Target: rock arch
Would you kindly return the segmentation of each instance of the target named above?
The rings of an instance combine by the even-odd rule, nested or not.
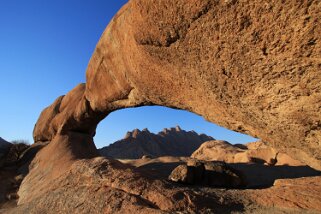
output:
[[[41,150],[33,161],[31,170],[19,189],[19,204],[27,203],[49,191],[52,186],[63,185],[54,179],[68,170],[77,159],[96,157],[97,153],[93,140],[97,124],[111,112],[117,109],[146,105],[158,105],[187,110],[203,116],[207,120],[230,129],[245,133],[261,139],[280,149],[288,151],[291,155],[317,169],[321,169],[321,74],[321,25],[320,21],[321,7],[319,1],[301,1],[297,0],[279,1],[196,0],[192,2],[181,0],[131,0],[121,9],[108,26],[102,36],[89,63],[86,75],[87,82],[77,86],[66,95],[56,99],[54,103],[42,112],[35,126],[33,135],[35,142],[50,142],[48,146]],[[124,191],[136,194],[135,190],[129,188]],[[176,203],[163,199],[173,207]]]
[[[76,87],[65,96],[59,98],[49,107],[43,111],[34,129],[34,141],[52,141],[56,136],[79,132],[91,139],[100,120],[116,109],[145,105],[160,105],[187,110],[203,116],[207,120],[227,128],[255,136],[277,147],[287,149],[294,156],[320,170],[321,151],[320,147],[321,137],[321,90],[320,59],[321,51],[320,40],[321,30],[319,16],[321,12],[319,2],[286,1],[282,4],[277,1],[258,2],[197,0],[192,4],[183,0],[167,1],[133,0],[122,8],[107,27],[101,38],[89,63],[86,75],[87,82]]]

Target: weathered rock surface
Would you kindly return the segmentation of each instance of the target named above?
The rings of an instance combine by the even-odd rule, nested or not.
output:
[[[217,200],[224,202],[230,196],[235,202],[242,199],[242,208],[237,212],[246,213],[318,213],[321,211],[320,200],[320,182],[321,178],[320,173],[306,166],[269,166],[256,163],[246,163],[242,164],[230,164],[245,175],[247,184],[249,189],[225,190],[219,195],[220,190],[213,188],[193,189],[200,195],[205,194],[209,195],[215,192],[215,195],[220,197]],[[142,171],[152,171],[153,176],[166,179],[166,175],[163,175],[165,170],[169,174],[177,166],[182,164],[193,165],[198,162],[196,159],[172,157],[162,157],[143,161],[141,159],[126,161],[122,161],[133,166]],[[257,148],[258,143],[251,143],[249,147],[253,149]],[[192,185],[187,187],[192,189]]]
[[[278,1],[255,2],[199,0],[192,5],[183,0],[161,1],[134,0],[130,2],[119,11],[103,34],[89,63],[86,75],[87,83],[78,86],[65,96],[59,98],[41,114],[34,131],[35,141],[51,141],[56,134],[65,134],[71,131],[80,132],[93,136],[97,123],[112,111],[120,108],[144,105],[160,105],[184,109],[202,115],[208,120],[225,127],[255,136],[276,147],[289,150],[291,155],[316,168],[321,168],[320,131],[321,127],[320,123],[321,89],[319,70],[321,24],[318,18],[321,12],[320,1],[286,1],[282,3]]]
[[[168,156],[189,156],[204,142],[209,140],[213,140],[213,138],[204,134],[198,134],[194,131],[186,131],[182,130],[178,125],[177,127],[168,129],[166,128],[162,131],[157,134],[152,133],[147,129],[142,130],[136,129],[131,132],[128,132],[124,138],[108,146],[99,149],[99,153],[103,156],[111,158],[122,159],[137,159],[142,157],[146,155],[153,157]]]
[[[229,213],[233,211],[244,213],[301,213],[307,211],[310,213],[317,213],[321,211],[319,191],[320,187],[320,177],[310,177],[298,179],[292,179],[276,181],[274,186],[267,189],[245,190],[231,190],[212,188],[187,187],[166,182],[166,180],[157,179],[149,177],[147,171],[134,169],[114,160],[108,160],[102,157],[74,161],[67,171],[62,168],[63,173],[58,176],[53,180],[46,176],[42,176],[38,177],[38,187],[43,193],[40,197],[32,198],[26,203],[21,204],[17,207],[4,213],[47,213],[66,212],[89,213],[171,213],[175,212],[198,213]],[[285,193],[290,195],[290,201],[286,198]],[[30,167],[39,167],[36,164]]]
[[[173,213],[174,211],[197,212],[204,212],[208,209],[219,209],[218,201],[214,200],[203,207],[203,196],[193,193],[193,191],[178,187],[173,184],[163,180],[155,179],[151,179],[139,173],[125,165],[115,160],[108,160],[102,157],[86,160],[79,160],[70,165],[69,170],[56,174],[55,179],[49,179],[45,173],[37,178],[39,183],[37,196],[41,190],[43,193],[40,198],[36,197],[24,198],[25,203],[12,210],[12,213],[37,213],[40,211],[46,213],[53,213],[57,211],[69,211],[79,213]],[[25,180],[23,186],[30,188],[31,183]],[[26,191],[26,188],[21,191]]]
[[[193,165],[188,161],[186,165],[184,164],[177,166],[171,173],[168,178],[171,181],[185,184],[196,185],[207,185],[213,187],[236,188],[245,187],[245,182],[242,175],[239,171],[234,169],[227,165],[223,162],[207,162],[193,161]]]
[[[320,196],[321,188],[320,182],[321,180],[321,176],[316,177],[312,177],[293,179],[284,179],[276,180],[273,187],[267,189],[257,190],[247,190],[247,194],[251,197],[254,202],[261,205],[269,207],[269,206],[280,207],[288,208],[301,209],[301,212],[313,213],[317,213],[321,212],[321,194]]]
[[[112,111],[122,108],[146,105],[160,105],[187,110],[202,115],[205,119],[222,126],[257,137],[279,149],[285,149],[288,154],[317,169],[321,169],[321,85],[320,64],[321,48],[321,26],[320,22],[321,2],[304,0],[268,1],[255,1],[197,0],[192,3],[182,0],[130,0],[116,15],[104,32],[89,63],[86,75],[87,83],[79,85],[66,95],[58,98],[53,104],[42,112],[34,130],[34,141],[52,141],[37,154],[29,173],[22,183],[19,192],[21,209],[28,207],[33,211],[71,210],[80,209],[86,210],[71,197],[83,193],[86,199],[83,203],[89,207],[98,206],[89,199],[94,191],[91,181],[93,175],[76,178],[75,174],[70,174],[78,159],[92,158],[98,154],[93,142],[93,138],[97,124]],[[105,189],[100,182],[97,188],[103,188],[105,201],[113,201],[100,210],[107,212],[141,212],[140,208],[150,211],[149,201],[153,201],[161,210],[172,211],[193,207],[186,198],[194,198],[186,193],[174,195],[168,187],[152,189],[148,201],[136,197],[138,193],[129,188],[122,189],[117,186],[114,191],[108,191],[109,186],[116,185],[111,180]],[[130,181],[131,175],[122,180],[126,185],[132,185],[143,188],[146,181]],[[113,174],[115,166],[110,166],[105,179],[117,179]],[[70,175],[71,189],[67,191],[66,175]],[[79,175],[94,169],[89,165]],[[68,206],[67,198],[76,202]],[[117,201],[117,195],[125,200]],[[76,192],[81,188],[86,189],[82,192]]]
[[[180,165],[176,167],[169,176],[169,180],[176,182],[178,182],[186,184],[195,184],[194,179],[194,168],[191,166],[184,165]],[[202,171],[201,173],[203,173]]]
[[[235,146],[234,146],[226,141],[219,140],[215,140],[213,141],[209,141],[204,143],[195,151],[193,153],[190,157],[195,158],[200,160],[211,161],[223,161],[229,163],[234,163],[235,156],[238,152],[239,153],[245,150],[243,150]],[[248,162],[248,159],[247,161],[244,162]]]
[[[223,161],[229,163],[259,163],[269,165],[274,165],[279,166],[283,165],[296,166],[303,166],[307,164],[305,164],[299,161],[292,158],[287,154],[279,151],[278,150],[267,145],[260,141],[251,143],[245,144],[241,146],[237,145],[233,145],[225,141],[216,140],[203,143],[190,157],[200,160],[209,161]]]
[[[9,145],[11,146],[7,150],[7,152],[4,157],[4,163],[2,167],[0,164],[0,213],[6,213],[7,209],[12,207],[16,207],[16,205],[18,198],[17,192],[22,181],[29,171],[29,166],[37,152],[45,146],[44,144],[36,143],[30,146],[26,144],[22,141],[16,141],[15,143]]]
[[[278,1],[221,1],[199,0],[192,5],[188,2],[180,0],[170,1],[156,1],[140,0],[132,1],[123,8],[105,31],[88,66],[86,90],[85,95],[94,111],[105,111],[112,105],[152,104],[168,106],[191,111],[204,116],[207,120],[231,129],[250,134],[270,143],[275,147],[293,150],[291,154],[300,157],[305,162],[321,169],[320,131],[321,81],[320,73],[320,44],[321,26],[319,18],[321,12],[320,1],[286,1],[282,3]],[[306,158],[295,150],[299,150],[320,161]]]

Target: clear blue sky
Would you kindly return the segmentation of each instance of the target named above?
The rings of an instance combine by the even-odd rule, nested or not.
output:
[[[26,139],[32,142],[32,131],[35,123],[42,109],[49,105],[59,96],[66,93],[80,82],[85,82],[85,71],[90,57],[101,34],[113,16],[126,1],[122,0],[25,0],[1,0],[0,5],[0,111],[0,136],[7,140]],[[141,107],[143,108],[121,110],[113,113],[99,125],[95,139],[97,147],[104,146],[123,137],[127,131],[136,128],[148,128],[152,131],[157,132],[163,128],[178,125],[185,129],[205,133],[219,139],[225,139],[237,144],[255,140],[243,135],[233,133],[208,122],[196,115],[191,113],[159,107]]]

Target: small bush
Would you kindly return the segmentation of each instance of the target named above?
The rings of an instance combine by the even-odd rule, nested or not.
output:
[[[10,142],[15,145],[19,144],[23,144],[29,146],[30,144],[28,140],[14,140]]]
[[[12,146],[10,148],[6,158],[6,163],[9,164],[16,163],[21,157],[21,156],[24,152],[26,150],[30,147],[29,142],[25,140],[15,140],[11,142],[12,144]]]

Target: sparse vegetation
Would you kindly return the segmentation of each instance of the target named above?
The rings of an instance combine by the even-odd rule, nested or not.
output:
[[[17,162],[21,157],[25,150],[29,148],[30,146],[29,142],[25,140],[15,140],[11,142],[12,144],[12,146],[10,148],[6,158],[6,164],[9,165]]]

